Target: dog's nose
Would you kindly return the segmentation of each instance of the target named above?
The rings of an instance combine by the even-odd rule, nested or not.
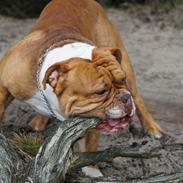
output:
[[[121,96],[121,100],[125,105],[127,103],[131,96],[129,93],[126,93]]]

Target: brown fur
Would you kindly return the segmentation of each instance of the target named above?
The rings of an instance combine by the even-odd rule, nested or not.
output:
[[[120,85],[124,86],[130,90],[135,101],[138,116],[145,130],[150,134],[154,135],[161,134],[163,131],[152,117],[139,94],[136,86],[135,77],[127,52],[122,42],[119,34],[115,27],[111,23],[106,16],[102,8],[94,0],[53,0],[46,6],[32,30],[25,38],[11,48],[5,55],[0,62],[0,115],[3,115],[7,102],[7,98],[12,96],[21,100],[27,99],[34,95],[37,91],[37,85],[36,74],[38,67],[38,61],[39,59],[46,49],[53,45],[62,45],[63,43],[77,41],[93,43],[98,47],[110,47],[106,51],[105,48],[93,51],[93,63],[89,64],[86,60],[80,60],[78,66],[77,62],[69,62],[68,65],[71,69],[69,76],[73,78],[63,84],[61,89],[59,84],[56,86],[55,90],[57,94],[61,92],[61,90],[65,90],[64,94],[60,99],[64,107],[66,116],[69,116],[81,111],[72,108],[72,103],[77,101],[79,106],[84,98],[88,98],[88,103],[81,104],[85,106],[89,105],[93,109],[96,107],[89,104],[93,99],[86,95],[82,85],[75,85],[77,78],[74,70],[77,66],[77,71],[85,75],[84,68],[88,67],[87,75],[89,74],[93,75],[92,79],[86,80],[85,84],[85,88],[91,88],[95,84],[98,89],[102,83],[94,83],[99,80],[97,79],[99,76],[96,71],[99,67],[99,65],[103,64],[103,68],[107,68],[108,72],[101,69],[99,69],[108,83],[115,79],[116,85]],[[116,66],[117,62],[111,65],[104,63],[105,61],[100,58],[110,59],[112,64],[114,58],[120,60],[119,52],[113,52],[109,57],[109,51],[111,47],[117,48],[119,49],[122,54],[122,58],[120,62],[122,70],[119,72]],[[94,151],[96,149],[98,141],[98,132],[94,132],[96,135],[96,139],[91,133],[87,136],[86,149]],[[101,102],[100,108],[101,110],[97,116],[102,115],[102,109],[111,103],[114,98],[115,89],[110,94],[108,98],[108,103]],[[39,123],[45,122],[46,124],[44,117],[39,116]],[[97,110],[93,110],[94,113],[86,113],[86,115],[96,114]],[[72,99],[68,105],[67,100],[68,96]],[[125,77],[127,83],[121,83]],[[85,94],[79,97],[77,92]],[[73,87],[76,92],[72,94],[72,88]],[[94,145],[94,149],[90,147],[90,144]],[[87,107],[86,111],[90,109]]]

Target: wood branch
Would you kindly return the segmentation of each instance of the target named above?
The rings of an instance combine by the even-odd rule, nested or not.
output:
[[[115,171],[116,168],[120,169],[120,173],[122,176],[115,182],[147,183],[162,182],[183,181],[183,174],[182,170],[183,164],[183,145],[182,141],[183,137],[182,135],[176,136],[165,135],[162,139],[158,140],[147,136],[142,137],[142,133],[135,129],[135,134],[131,130],[124,132],[123,140],[120,146],[111,147],[105,150],[92,153],[74,153],[72,150],[72,144],[89,129],[95,126],[100,121],[97,119],[89,119],[75,118],[63,122],[53,136],[46,140],[40,149],[35,159],[31,160],[29,165],[27,165],[27,160],[22,152],[14,146],[12,146],[4,136],[0,134],[0,179],[3,183],[22,182],[30,183],[34,182],[39,183],[63,182],[65,181],[71,183],[73,179],[76,182],[91,182],[96,180],[94,179],[87,178],[77,172],[75,177],[73,176],[75,171],[79,168],[92,164],[95,164],[101,162],[107,162],[111,166],[111,170]],[[110,178],[103,177],[103,178],[97,180],[108,182],[111,182]],[[65,177],[66,173],[69,173],[69,177]],[[114,157],[124,157],[120,159]],[[28,173],[24,171],[28,169]],[[114,179],[111,180],[115,183]]]
[[[96,163],[103,162],[112,163],[114,157],[123,157],[137,159],[145,160],[146,159],[151,159],[148,161],[152,162],[154,161],[150,158],[156,158],[160,159],[165,156],[165,151],[166,153],[170,152],[175,155],[174,159],[176,156],[175,152],[176,152],[181,149],[182,153],[183,151],[183,144],[179,143],[181,144],[177,144],[165,145],[153,148],[148,152],[147,151],[141,152],[142,147],[137,148],[129,147],[131,146],[125,147],[119,147],[115,146],[102,151],[100,151],[89,153],[88,152],[82,153],[78,153],[73,157],[74,161],[72,161],[72,163],[69,168],[69,172],[88,165],[95,165]],[[129,183],[162,183],[166,183],[174,181],[183,181],[182,160],[181,163],[176,165],[181,167],[177,168],[176,167],[177,174],[176,172],[171,174],[169,174],[169,170],[162,172],[161,167],[159,167],[159,170],[161,170],[161,174],[156,176],[149,176],[148,178],[144,178],[138,179],[133,178],[132,177],[133,181],[128,180]],[[85,177],[79,177],[78,183],[79,182],[92,182],[91,178],[86,179]],[[174,163],[173,158],[169,160],[169,165],[167,161],[166,163],[168,164],[169,168],[169,169],[174,168],[175,162]],[[112,180],[105,179],[104,181],[108,182],[109,180],[109,182]],[[119,182],[119,180],[113,180],[113,182]],[[72,179],[76,181],[77,182],[75,178]],[[100,179],[101,182],[104,179]],[[124,180],[120,180],[121,183]],[[152,170],[154,167],[153,165]],[[96,181],[99,180],[98,178]],[[121,169],[123,168],[122,166]]]
[[[49,183],[53,182],[56,183],[64,180],[65,179],[65,175],[72,160],[71,157],[72,153],[70,148],[74,141],[80,137],[86,130],[95,126],[99,121],[99,119],[88,119],[74,118],[76,119],[68,120],[64,121],[64,123],[60,125],[60,126],[54,135],[46,142],[43,145],[40,149],[32,165],[28,174],[27,180],[34,182],[45,183]]]
[[[110,148],[105,150],[92,153],[73,153],[71,146],[79,136],[85,132],[88,129],[95,126],[99,120],[95,119],[86,119],[76,118],[71,120],[67,120],[64,124],[61,125],[53,137],[46,142],[44,144],[41,148],[32,165],[29,172],[28,179],[34,182],[46,183],[49,182],[54,182],[56,183],[61,181],[63,182],[65,178],[65,174],[74,170],[88,165],[95,164],[101,162],[112,162],[113,158],[118,157],[126,157],[131,158],[135,161],[138,159],[149,159],[148,163],[144,160],[141,160],[142,165],[144,170],[145,177],[143,178],[152,177],[151,171],[154,169],[147,164],[155,164],[154,167],[159,162],[164,163],[163,167],[168,171],[162,172],[162,165],[158,168],[156,166],[156,172],[160,171],[163,176],[166,176],[170,174],[174,175],[176,173],[181,172],[183,163],[182,161],[177,161],[178,157],[183,151],[183,143],[172,143],[174,140],[168,136],[166,136],[160,140],[157,140],[146,136],[140,139],[138,138],[130,145],[128,140],[125,146],[119,146]],[[127,164],[127,170],[129,168],[128,166],[133,166],[133,164]],[[135,176],[131,179],[138,177],[138,170]],[[149,173],[145,172],[146,169],[149,169]],[[121,164],[121,168],[123,171],[123,164]],[[168,141],[173,141],[169,144],[167,144]],[[128,134],[132,134],[129,131]]]
[[[7,183],[16,183],[21,181],[25,175],[24,176],[25,170],[24,172],[25,166],[30,159],[29,158],[26,154],[22,152],[17,148],[11,144],[9,142],[1,133],[0,136],[0,182]]]
[[[75,169],[90,165],[94,165],[97,163],[102,162],[106,162],[111,163],[114,158],[119,157],[138,158],[143,159],[147,159],[155,157],[159,157],[161,155],[160,153],[152,152],[142,152],[138,151],[141,149],[137,148],[129,147],[113,146],[115,147],[112,147],[102,151],[92,152],[75,153],[73,156],[73,160],[69,167],[69,171],[71,171]],[[153,151],[152,149],[151,151]]]
[[[121,156],[123,157],[144,158],[151,158],[159,155],[157,154],[153,154],[149,152],[143,152],[139,153],[137,149],[133,148],[127,148],[116,147],[108,149],[107,150],[93,153],[84,153],[74,154],[71,149],[71,146],[76,139],[77,139],[88,129],[95,126],[99,121],[98,119],[86,119],[76,118],[71,120],[67,120],[62,124],[60,126],[56,133],[47,141],[43,145],[40,149],[32,165],[28,174],[27,180],[34,182],[44,183],[51,182],[59,182],[65,180],[65,174],[70,170],[93,164],[96,164],[96,162],[105,162],[111,161],[115,157]]]

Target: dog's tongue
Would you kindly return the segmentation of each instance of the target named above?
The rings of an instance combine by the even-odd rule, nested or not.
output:
[[[113,127],[119,125],[120,121],[120,119],[116,120],[114,119],[110,119],[107,121],[110,126]]]
[[[126,128],[128,125],[130,121],[130,118],[123,118],[121,119],[108,119],[108,120],[103,122],[96,126],[96,128],[101,130],[102,132],[107,133],[111,133],[118,132],[120,128],[121,129]]]

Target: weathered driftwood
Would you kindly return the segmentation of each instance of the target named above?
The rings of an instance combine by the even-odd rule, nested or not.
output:
[[[92,152],[75,153],[73,157],[73,161],[71,163],[69,167],[69,171],[86,166],[94,164],[101,162],[106,162],[111,163],[114,158],[119,157],[137,158],[144,159],[149,159],[155,157],[159,157],[161,154],[157,152],[153,152],[153,149],[152,152],[141,152],[140,153],[139,148],[127,147],[115,146],[110,148],[109,148],[102,151]]]
[[[173,175],[174,180],[177,180],[177,176],[174,175],[178,173],[182,173],[183,161],[179,161],[179,156],[182,156],[183,149],[183,145],[181,142],[177,143],[171,136],[166,136],[160,140],[161,141],[146,136],[140,139],[138,138],[133,138],[133,143],[121,146],[117,146],[107,149],[103,151],[99,151],[94,153],[73,153],[70,148],[74,141],[83,133],[89,128],[94,127],[98,121],[97,119],[83,119],[77,118],[73,120],[67,120],[66,123],[61,125],[54,136],[47,142],[43,146],[36,157],[35,161],[29,173],[29,180],[33,179],[33,182],[56,182],[64,181],[66,172],[69,172],[78,168],[92,164],[95,164],[99,162],[112,162],[113,158],[118,157],[130,157],[135,161],[138,159],[142,159],[141,161],[145,169],[149,169],[149,173],[145,172],[146,176],[142,177],[143,178],[151,177],[153,175],[160,175],[165,176],[167,182],[172,179]],[[158,164],[158,162],[161,162],[161,166],[157,167],[155,174],[153,171],[153,167],[151,168],[148,164]],[[162,171],[163,166],[165,167],[166,171]],[[121,169],[123,169],[123,164],[121,164]],[[170,176],[167,176],[167,175],[173,174]],[[157,179],[161,179],[158,176]],[[164,163],[162,166],[162,161]],[[165,177],[160,177],[163,179]],[[148,159],[147,161],[144,159]],[[180,174],[179,175],[180,180]]]
[[[55,183],[63,181],[65,177],[65,175],[68,170],[70,164],[73,159],[71,157],[72,153],[70,148],[74,141],[78,139],[86,130],[95,126],[99,121],[99,119],[86,119],[76,118],[72,120],[67,120],[62,124],[60,126],[54,135],[45,143],[43,145],[40,149],[32,165],[28,174],[27,180],[30,182],[43,183]]]
[[[116,180],[110,178],[94,179],[97,181],[113,182],[145,183],[158,183],[179,182],[183,182],[183,144],[179,142],[170,142],[170,144],[166,144],[170,139],[175,140],[169,136],[167,137],[163,137],[167,139],[166,140],[162,140],[162,144],[157,146],[153,147],[153,142],[151,147],[147,147],[152,141],[147,137],[142,138],[141,140],[139,138],[139,144],[132,145],[126,146],[128,147],[115,146],[105,150],[92,153],[81,153],[77,154],[74,160],[70,166],[69,170],[74,170],[80,167],[101,162],[107,162],[114,165],[113,158],[118,157],[126,157],[122,159],[117,159],[117,162],[120,161],[120,167],[113,167],[113,169],[117,168],[121,168],[121,174],[123,178],[116,177]],[[73,182],[88,183],[95,181],[92,179],[73,175],[72,179],[68,178],[67,179],[69,183]],[[138,166],[140,163],[142,167],[139,169],[143,170],[143,175],[139,174],[139,170]],[[131,162],[128,160],[128,165],[125,161],[130,158],[131,158]],[[146,144],[143,145],[144,141],[145,138]],[[136,170],[133,172],[132,166]],[[153,139],[154,142],[159,140]],[[128,176],[132,173],[131,177]],[[125,175],[128,177],[126,179]]]
[[[151,183],[160,182],[172,182],[183,181],[183,150],[182,135],[178,138],[171,136],[166,136],[159,140],[154,139],[147,136],[135,136],[131,131],[127,131],[124,137],[124,140],[120,146],[115,146],[105,150],[92,153],[73,153],[71,146],[87,129],[94,127],[98,123],[99,119],[87,119],[75,118],[63,122],[53,136],[46,140],[40,149],[35,159],[31,160],[29,165],[25,168],[24,168],[27,162],[27,158],[24,154],[17,151],[17,148],[11,145],[4,136],[0,135],[0,182],[6,183],[19,182],[25,182],[25,178],[27,183],[47,183],[67,182],[92,182],[94,179],[87,178],[80,174],[76,173],[76,176],[71,170],[76,170],[81,167],[102,162],[110,162],[114,168],[114,172],[116,168],[120,169],[120,173],[123,177],[116,177],[117,181],[108,177],[104,177],[100,179],[95,179],[97,180],[108,182],[114,182]],[[124,157],[121,159],[117,159],[116,163],[114,157]],[[69,175],[64,179],[67,172]],[[30,171],[26,172],[27,168]],[[141,165],[138,169],[139,163]],[[26,173],[26,176],[22,176]]]
[[[9,142],[1,133],[0,135],[0,182],[3,183],[16,183],[23,179],[25,171],[24,170],[25,166],[27,163],[29,159],[29,157],[27,156],[17,148],[11,144]]]
[[[96,162],[103,162],[111,160],[116,157],[120,156],[124,157],[145,158],[150,158],[158,155],[157,154],[153,154],[149,152],[144,152],[138,153],[138,149],[121,147],[116,147],[102,151],[94,153],[82,153],[74,154],[71,149],[71,145],[88,129],[93,127],[100,121],[97,119],[86,119],[76,118],[72,120],[67,120],[61,125],[53,136],[47,141],[43,145],[40,149],[34,161],[31,166],[30,170],[28,174],[27,181],[31,182],[48,183],[54,182],[55,183],[65,180],[65,175],[68,171],[76,168],[80,168],[87,165],[96,164]]]

